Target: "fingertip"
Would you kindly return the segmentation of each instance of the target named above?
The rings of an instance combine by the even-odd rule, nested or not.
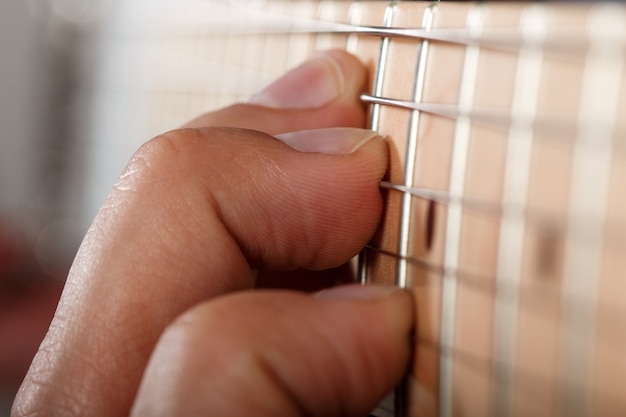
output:
[[[249,102],[260,106],[284,109],[311,109],[323,107],[334,101],[347,98],[354,99],[363,86],[366,72],[363,66],[357,58],[344,51],[332,50],[316,54],[302,64],[283,75],[260,92],[252,97]]]
[[[240,127],[262,131],[272,135],[276,134],[301,130],[343,126],[348,127],[363,127],[366,119],[365,108],[358,98],[363,90],[367,76],[366,68],[356,57],[344,51],[333,50],[317,54],[301,65],[282,76],[253,97],[246,103],[239,103],[201,116],[184,125],[188,127],[202,127],[219,126]]]
[[[302,152],[314,152],[334,155],[347,154],[354,152],[371,140],[377,136],[376,132],[369,130],[353,128],[331,128],[327,129],[320,129],[300,131],[277,135],[276,138],[291,147]]]
[[[363,90],[367,77],[367,70],[363,63],[355,56],[344,50],[331,50],[323,52],[337,63],[340,69],[342,76],[344,79],[344,86],[343,96],[352,99],[359,96]]]
[[[369,160],[370,168],[377,181],[381,181],[387,171],[389,164],[389,144],[386,138],[380,135],[377,135],[370,140],[364,142],[355,151],[361,158]]]
[[[366,336],[370,336],[376,331],[383,333],[386,337],[372,338],[373,342],[381,343],[379,347],[373,347],[378,352],[388,351],[387,354],[397,354],[398,347],[402,346],[406,348],[405,355],[409,354],[408,348],[414,325],[414,298],[411,291],[396,286],[371,284],[349,284],[323,290],[313,295],[318,299],[346,305],[348,309],[361,310],[362,317],[353,317],[352,319],[364,326],[360,331]],[[370,303],[370,307],[366,309],[359,309],[358,304],[364,302]],[[381,326],[374,329],[370,326]]]

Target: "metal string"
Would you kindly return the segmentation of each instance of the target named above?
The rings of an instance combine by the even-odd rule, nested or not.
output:
[[[412,195],[412,196],[450,206],[460,206],[466,211],[484,215],[498,220],[502,218],[502,212],[506,210],[521,211],[528,226],[533,228],[539,233],[561,241],[574,240],[580,243],[588,242],[595,245],[594,236],[583,232],[569,237],[565,232],[565,226],[567,221],[560,212],[553,212],[536,208],[529,205],[520,206],[498,200],[491,200],[464,195],[457,195],[444,191],[421,187],[410,187],[400,184],[396,184],[386,181],[381,181],[380,188],[392,190]],[[600,224],[604,224],[606,231],[605,238],[606,250],[626,250],[626,224],[621,220],[600,216],[595,218],[587,213],[580,213],[572,216],[573,221]]]
[[[562,145],[573,146],[572,139],[581,128],[576,120],[556,115],[547,116],[518,113],[514,115],[507,109],[477,109],[463,110],[457,105],[451,104],[416,102],[372,95],[364,92],[359,98],[365,103],[383,105],[418,111],[455,120],[464,117],[469,118],[475,125],[505,130],[509,130],[518,125],[530,125],[534,132],[545,134],[532,139],[536,141],[548,141]],[[617,126],[614,135],[616,141],[612,148],[621,151],[614,154],[624,159],[626,151],[626,129],[622,126]],[[591,121],[585,127],[591,130],[600,131],[606,124],[601,120]],[[590,151],[598,150],[602,151],[605,143],[586,143],[581,145]]]
[[[545,312],[540,303],[533,303],[532,299],[538,290],[545,291],[540,282],[535,285],[524,283],[498,283],[498,290],[496,290],[497,277],[493,274],[481,273],[463,268],[459,268],[453,271],[460,286],[485,294],[489,294],[491,298],[500,298],[506,300],[516,297],[525,298],[525,302],[519,304],[519,311],[543,318]],[[442,281],[447,279],[445,275],[446,269],[444,265],[425,259],[409,256],[402,260],[416,269],[430,273],[430,277],[420,281],[414,280],[410,281],[411,287],[415,288],[427,285],[431,279]],[[621,346],[625,344],[626,340],[616,332],[603,332],[596,336],[599,340]],[[568,299],[572,306],[586,307],[597,305],[597,300],[579,295],[573,295]],[[604,317],[620,317],[625,310],[623,306],[618,304],[603,303]],[[369,244],[366,248],[375,254],[398,259],[398,254]],[[557,292],[548,294],[550,296],[560,296]],[[615,328],[621,327],[621,323],[615,322]],[[586,331],[581,326],[580,331]]]
[[[373,26],[324,21],[316,19],[288,16],[262,11],[256,11],[242,10],[242,15],[236,20],[210,20],[205,28],[199,29],[197,35],[206,35],[227,33],[232,36],[261,34],[322,34],[326,33],[423,40],[494,49],[516,52],[525,44],[526,40],[518,31],[505,28],[489,28],[479,33],[474,32],[465,28],[434,28],[430,30],[421,28]],[[580,31],[564,31],[547,35],[543,45],[546,51],[562,54],[579,56],[586,53],[592,46],[592,41]],[[626,49],[626,39],[619,36],[607,36],[602,42],[615,43],[622,49]]]

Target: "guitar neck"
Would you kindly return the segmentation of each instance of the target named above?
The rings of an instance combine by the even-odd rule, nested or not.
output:
[[[380,229],[362,256],[359,280],[410,287],[416,297],[416,339],[412,369],[399,395],[395,415],[428,416],[484,416],[621,415],[626,409],[623,387],[626,382],[626,308],[623,295],[626,290],[626,165],[625,161],[626,127],[626,6],[615,4],[543,3],[434,3],[411,1],[333,1],[211,2],[190,0],[158,8],[143,25],[151,43],[141,58],[144,67],[160,68],[147,83],[157,86],[163,100],[148,99],[150,130],[138,138],[153,135],[202,111],[248,97],[273,78],[319,49],[342,48],[356,54],[369,69],[370,79],[362,99],[370,108],[369,126],[390,138],[390,169],[382,185],[386,207]],[[160,65],[172,55],[176,56],[176,68]]]

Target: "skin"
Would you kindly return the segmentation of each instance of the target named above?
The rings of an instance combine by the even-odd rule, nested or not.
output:
[[[403,291],[389,288],[350,286],[313,294],[284,290],[254,290],[257,271],[281,271],[281,281],[305,280],[298,269],[324,271],[342,266],[358,252],[373,234],[380,219],[382,203],[378,185],[387,168],[386,141],[376,136],[351,153],[331,154],[298,151],[272,136],[287,132],[338,126],[362,127],[365,115],[357,97],[366,77],[364,67],[347,53],[333,52],[329,56],[341,74],[336,96],[313,108],[265,106],[262,98],[204,115],[184,127],[153,139],[139,149],[121,175],[85,237],[70,272],[53,321],[15,401],[12,416],[218,415],[223,416],[364,416],[400,379],[408,363],[412,322],[412,298]]]

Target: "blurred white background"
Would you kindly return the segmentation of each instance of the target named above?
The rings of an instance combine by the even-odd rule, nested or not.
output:
[[[141,143],[160,133],[178,127],[187,120],[203,112],[249,96],[284,70],[298,63],[311,51],[309,45],[300,38],[296,47],[281,39],[274,46],[267,38],[231,41],[216,35],[228,20],[228,7],[237,4],[249,11],[263,1],[172,0],[2,0],[0,8],[0,416],[6,415],[20,375],[47,327],[46,319],[33,325],[19,320],[38,309],[45,309],[49,320],[70,262],[91,220],[128,159]]]
[[[64,1],[38,1],[6,0],[0,3],[0,351],[0,415],[8,415],[8,410],[20,373],[45,329],[45,318],[31,321],[29,314],[36,316],[40,311],[51,314],[68,265],[86,227],[85,178],[87,171],[84,157],[89,147],[82,134],[88,129],[89,99],[84,89],[89,77],[85,65],[92,61],[92,50],[85,41],[86,28],[95,29],[104,16],[114,10],[114,2]]]
[[[242,57],[248,52],[259,54],[255,44],[248,44],[249,51],[233,49],[221,39],[208,36],[211,28],[227,19],[226,1],[190,0],[172,2],[168,0],[7,0],[0,7],[2,70],[0,85],[2,108],[0,115],[0,215],[28,231],[40,243],[39,254],[42,261],[55,254],[45,254],[46,249],[59,252],[69,247],[73,253],[77,236],[81,235],[128,158],[141,143],[159,133],[174,128],[197,114],[247,96],[277,76],[277,69],[258,60],[247,66]],[[309,52],[306,47],[301,54],[291,54],[294,64]],[[48,236],[54,236],[53,248],[47,248]]]

